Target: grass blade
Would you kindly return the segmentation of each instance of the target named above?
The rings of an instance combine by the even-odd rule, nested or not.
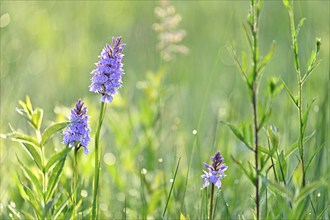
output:
[[[164,218],[169,202],[171,195],[174,185],[177,174],[181,159],[181,158],[180,156],[176,167],[176,169],[174,175],[172,185],[171,183],[171,188],[168,196],[167,199],[165,208],[163,212],[162,218]]]

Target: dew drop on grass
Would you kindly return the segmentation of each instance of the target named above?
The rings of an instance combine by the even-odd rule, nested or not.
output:
[[[163,158],[159,158],[158,161],[160,163],[164,162],[163,161]]]
[[[141,174],[146,175],[147,173],[147,169],[143,168],[141,170]]]
[[[195,129],[192,131],[193,135],[196,135],[197,134],[197,130]]]
[[[85,190],[81,190],[81,196],[85,198],[88,196],[88,192]]]
[[[317,197],[320,197],[321,195],[321,193],[319,193],[318,192]]]
[[[170,183],[173,183],[173,179],[170,179]]]
[[[226,206],[229,207],[229,205],[230,204],[226,203]]]

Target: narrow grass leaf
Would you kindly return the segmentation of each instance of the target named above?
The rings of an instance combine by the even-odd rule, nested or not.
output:
[[[67,153],[71,151],[73,149],[71,148],[67,146],[67,147],[58,153],[53,155],[49,160],[46,165],[44,169],[46,173],[47,172],[48,172],[51,167],[56,163],[60,163],[62,159],[66,157]]]
[[[257,72],[260,73],[266,65],[269,62],[273,55],[275,50],[275,45],[276,45],[274,41],[273,41],[269,50],[267,54],[261,62],[258,68]]]
[[[303,127],[303,134],[306,128],[309,114],[311,108],[313,104],[316,100],[316,98],[314,98],[308,106],[306,110],[303,115],[302,121]]]
[[[325,184],[321,181],[316,181],[311,183],[310,183],[303,188],[298,195],[295,200],[295,203],[299,204],[302,200],[308,196],[313,192],[318,189]]]
[[[314,152],[312,156],[309,160],[306,166],[305,171],[306,173],[307,171],[316,155],[317,155],[324,146],[324,144],[323,144],[319,146]]]
[[[56,123],[51,125],[45,129],[42,135],[42,145],[45,145],[48,140],[55,134],[65,128],[71,123],[69,122],[59,122],[61,123]]]
[[[243,165],[243,164],[238,161],[232,156],[231,157],[232,159],[244,173],[253,184],[254,186],[255,184],[255,177],[253,176],[253,172],[250,170],[249,172]]]
[[[288,188],[277,182],[274,182],[270,180],[268,180],[268,185],[269,189],[277,195],[279,195],[284,198],[289,199],[289,201],[292,201],[293,199],[293,195],[292,193]]]
[[[68,198],[62,202],[57,208],[57,211],[56,209],[52,216],[54,217],[54,220],[58,219],[60,215],[64,209],[68,204],[69,200],[69,198]]]
[[[181,158],[180,156],[176,167],[176,168],[173,179],[173,182],[172,182],[169,194],[167,198],[166,205],[164,209],[162,217],[164,218],[169,202],[171,195],[174,185],[177,174],[181,159]]]
[[[34,216],[27,212],[23,210],[21,212],[24,216],[24,220],[35,220],[36,218]]]
[[[43,198],[43,194],[42,189],[40,183],[40,182],[37,178],[31,171],[31,170],[24,165],[19,159],[17,156],[17,159],[19,163],[20,167],[22,170],[24,174],[30,181],[32,185],[39,195],[39,198]],[[34,196],[36,196],[35,194]]]
[[[284,87],[289,95],[291,99],[294,103],[297,108],[298,106],[298,102],[296,98],[295,98],[286,84],[283,80],[281,80],[283,85],[284,85]]]
[[[239,129],[233,125],[225,122],[221,122],[223,123],[227,126],[228,126],[238,139],[244,143],[246,147],[252,151],[254,151],[254,150],[250,145],[249,143],[248,145],[247,139],[246,141],[243,135]]]

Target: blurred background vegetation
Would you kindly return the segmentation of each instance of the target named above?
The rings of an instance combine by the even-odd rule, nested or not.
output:
[[[74,103],[80,98],[86,102],[90,117],[90,125],[94,136],[99,106],[99,96],[89,91],[91,72],[105,43],[111,41],[111,37],[121,35],[122,41],[127,44],[125,48],[123,86],[120,90],[120,96],[114,97],[114,103],[108,105],[103,131],[102,141],[104,158],[101,186],[101,209],[104,216],[121,218],[126,199],[128,214],[132,216],[161,215],[164,207],[178,158],[182,157],[172,199],[168,209],[170,217],[179,216],[180,211],[191,216],[201,216],[199,211],[206,194],[201,190],[203,165],[217,149],[221,151],[229,168],[223,181],[222,192],[232,217],[253,216],[253,186],[231,160],[231,154],[245,162],[253,156],[220,121],[225,121],[237,124],[250,120],[251,110],[245,86],[236,66],[227,49],[227,45],[233,45],[239,55],[243,51],[248,52],[248,46],[242,26],[246,21],[250,1],[207,1],[171,2],[183,19],[178,27],[187,31],[182,43],[190,49],[188,55],[178,55],[169,63],[164,64],[156,47],[158,34],[152,28],[153,24],[159,22],[153,10],[160,4],[156,1],[12,1],[2,1],[0,10],[1,20],[1,133],[10,132],[9,124],[28,132],[26,123],[16,114],[17,101],[29,95],[34,106],[44,108],[44,127],[55,121],[64,121]],[[306,148],[309,154],[321,144],[325,146],[308,175],[309,180],[328,177],[329,71],[329,1],[295,1],[295,19],[307,18],[298,38],[302,63],[306,63],[315,44],[315,37],[323,39],[320,55],[322,61],[305,87],[305,104],[318,97],[311,113],[306,133],[317,132]],[[281,1],[265,1],[260,21],[260,55],[266,54],[272,41],[276,42],[275,53],[264,74],[265,78],[275,76],[283,79],[294,92],[297,87],[291,48],[289,16]],[[18,209],[27,205],[21,201],[17,190],[16,161],[15,155],[22,155],[19,145],[1,139],[1,208],[4,213],[7,205],[14,200]],[[280,148],[286,148],[298,138],[297,113],[287,94],[283,90],[275,100],[273,114],[268,124],[276,126],[280,135]],[[80,158],[83,184],[83,195],[86,207],[90,205],[92,192],[93,158],[93,140],[89,147],[91,154]],[[184,206],[182,206],[182,193],[193,144],[197,141]],[[159,92],[155,107],[159,109],[160,116],[154,115],[148,103],[153,92]],[[49,148],[63,149],[60,134],[57,140]],[[67,166],[65,176],[70,178],[72,170]],[[291,171],[298,162],[292,156]],[[166,74],[163,80],[157,79],[162,71]],[[152,119],[160,117],[156,125]],[[266,86],[265,79],[261,89]],[[197,136],[191,132],[196,129]],[[260,93],[261,100],[264,94]]]

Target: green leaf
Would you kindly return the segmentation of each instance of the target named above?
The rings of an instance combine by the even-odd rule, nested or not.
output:
[[[291,8],[291,6],[289,2],[289,0],[283,0],[283,3],[286,8],[289,9]]]
[[[286,149],[285,154],[285,158],[288,158],[298,147],[298,142],[297,141],[291,145]]]
[[[62,202],[63,203],[55,208],[57,208],[54,213],[53,215],[54,219],[55,220],[59,217],[63,210],[68,204],[69,200],[69,198],[68,198]]]
[[[239,167],[244,173],[253,184],[254,186],[256,181],[256,179],[253,174],[252,170],[248,171],[243,165],[232,156],[231,157],[232,159]]]
[[[34,217],[29,213],[23,210],[21,211],[24,216],[24,220],[34,220],[37,218]]]
[[[189,220],[189,219],[188,215],[186,218],[181,212],[180,215],[180,220]]]
[[[65,128],[71,123],[69,122],[59,122],[61,123],[56,123],[51,125],[45,129],[42,135],[42,145],[45,145],[50,138],[55,134]]]
[[[240,130],[233,125],[225,122],[221,122],[228,126],[238,139],[244,143],[246,147],[252,151],[254,151],[254,150],[247,141],[244,137]]]
[[[302,124],[303,126],[302,125],[303,134],[306,128],[308,117],[310,110],[313,104],[316,100],[316,98],[314,98],[310,104],[308,106],[306,111],[304,112],[302,120]]]
[[[267,135],[269,139],[272,146],[272,147],[269,153],[269,156],[273,156],[273,154],[277,151],[279,144],[279,140],[276,130],[277,129],[273,126],[269,126],[267,129]]]
[[[61,151],[56,154],[53,155],[48,161],[44,169],[45,169],[46,174],[52,166],[57,162],[58,162],[62,161],[60,160],[66,157],[67,153],[71,151],[72,149],[67,146],[64,150]]]
[[[40,146],[38,140],[35,138],[25,134],[17,132],[12,132],[14,133],[7,134],[6,133],[5,138],[7,138],[13,141],[15,141],[21,143],[27,143],[36,147]]]
[[[279,195],[283,197],[284,198],[289,199],[289,201],[292,201],[293,199],[293,195],[291,191],[290,191],[288,187],[286,187],[282,184],[277,182],[273,182],[272,180],[268,180],[268,185],[269,189],[277,195]]]
[[[24,174],[31,183],[31,184],[38,194],[41,202],[43,197],[43,193],[42,188],[40,184],[40,182],[37,178],[32,172],[29,168],[28,168],[20,161],[18,157],[17,158],[17,159],[19,163],[20,167],[22,170]],[[36,197],[36,194],[33,196]]]
[[[267,89],[268,93],[272,100],[273,99],[274,99],[283,88],[284,87],[282,83],[280,83],[279,79],[275,77],[274,77],[267,79]]]
[[[324,182],[320,181],[316,181],[311,183],[310,183],[303,188],[295,199],[295,203],[299,204],[303,199],[310,195],[310,194],[324,185],[325,185]]]
[[[293,183],[294,184],[296,188],[300,188],[301,184],[302,184],[303,178],[302,165],[301,160],[298,165],[295,170],[294,170],[292,179]]]
[[[298,37],[300,30],[303,25],[305,20],[306,20],[306,18],[302,18],[302,20],[301,18],[297,26],[296,33],[296,37]]]
[[[40,153],[38,151],[38,147],[37,149],[34,145],[27,143],[21,143],[21,144],[28,153],[31,158],[39,168],[41,170],[43,169]]]
[[[293,95],[290,90],[287,86],[285,82],[282,80],[282,83],[284,87],[289,95],[291,99],[294,103],[297,108],[298,106],[298,101]]]
[[[315,157],[324,146],[323,144],[319,146],[314,152],[312,156],[309,160],[305,168],[305,172],[307,173],[307,171],[310,166],[312,162]]]
[[[55,188],[58,183],[60,179],[60,176],[63,170],[64,165],[66,160],[66,154],[64,154],[64,155],[55,166],[51,175],[49,180],[46,195],[46,201],[47,201],[51,198],[52,198]]]
[[[42,219],[42,211],[41,204],[36,200],[35,195],[31,189],[23,183],[19,177],[18,175],[18,177],[20,182],[22,186],[25,193],[28,197],[27,202],[31,205],[35,212],[38,218],[38,219]],[[25,197],[24,195],[23,197]]]
[[[278,164],[277,168],[281,171],[276,173],[280,173],[279,178],[279,180],[285,182],[287,171],[287,163],[284,156],[283,151],[280,151],[282,152],[278,155],[277,160]]]
[[[31,119],[33,124],[36,129],[36,130],[40,130],[41,125],[43,116],[43,110],[39,108],[36,108],[33,113],[32,116],[32,118]]]
[[[261,62],[257,70],[258,73],[261,72],[268,62],[269,62],[273,55],[275,50],[275,45],[276,45],[274,41],[273,41],[269,50],[267,54]]]
[[[270,108],[269,111],[264,113],[263,114],[262,116],[259,124],[257,130],[260,131],[270,118],[272,114],[272,112]]]

